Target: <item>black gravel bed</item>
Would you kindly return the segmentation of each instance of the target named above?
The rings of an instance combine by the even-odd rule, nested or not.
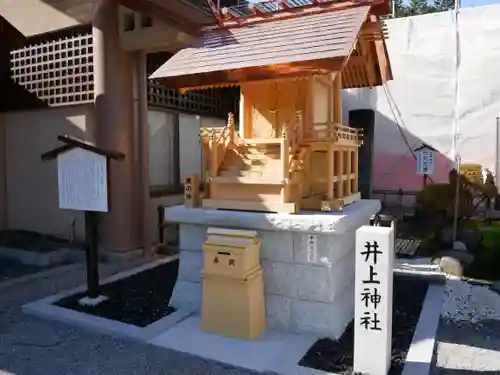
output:
[[[169,304],[177,277],[179,261],[169,262],[105,285],[101,286],[101,293],[109,298],[96,306],[82,306],[78,302],[86,293],[81,293],[65,298],[54,304],[58,306],[85,313],[141,327],[145,327],[167,316],[176,310]]]
[[[402,373],[408,351],[411,344],[428,288],[429,281],[422,278],[403,275],[394,275],[394,282],[393,320],[392,329],[392,362],[389,375],[398,375]],[[300,361],[298,365],[319,370],[336,373],[343,375],[352,375],[353,373],[354,322],[352,320],[339,340],[321,339],[315,342]]]
[[[55,268],[64,264],[54,264],[46,266],[27,265],[17,260],[4,258],[0,258],[0,282],[10,280],[16,278],[38,273],[43,271]]]

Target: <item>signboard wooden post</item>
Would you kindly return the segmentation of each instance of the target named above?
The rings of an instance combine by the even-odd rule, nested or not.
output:
[[[106,296],[100,296],[98,261],[98,213],[109,212],[108,181],[109,163],[110,159],[124,159],[124,154],[116,152],[103,150],[84,141],[72,137],[59,135],[57,140],[64,142],[62,146],[42,154],[42,160],[48,160],[57,159],[58,175],[58,185],[59,207],[65,209],[84,211],[85,215],[86,250],[87,280],[87,296],[80,303],[94,305],[106,300]]]
[[[363,226],[356,231],[355,280],[355,314],[354,337],[354,372],[375,375],[387,375],[391,364],[392,337],[393,273],[395,233],[394,226],[389,227],[375,226]]]
[[[416,169],[416,173],[423,175],[423,185],[425,186],[427,182],[428,175],[432,174],[434,170],[435,166],[435,155],[437,150],[425,144],[414,150],[417,160]]]

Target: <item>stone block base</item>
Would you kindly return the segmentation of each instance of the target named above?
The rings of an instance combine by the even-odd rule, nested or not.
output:
[[[354,266],[355,232],[360,226],[368,224],[370,217],[380,209],[380,202],[373,200],[363,200],[346,207],[345,211],[332,213],[277,214],[210,210],[189,208],[182,206],[170,207],[166,209],[166,219],[171,222],[180,222],[180,260],[178,280],[172,298],[173,307],[199,312],[201,308],[201,274],[203,267],[202,247],[205,239],[207,227],[212,226],[257,230],[262,241],[261,262],[264,272],[266,303],[267,327],[295,333],[309,333],[336,338],[340,336],[353,316],[354,308]],[[316,246],[307,246],[312,235]]]

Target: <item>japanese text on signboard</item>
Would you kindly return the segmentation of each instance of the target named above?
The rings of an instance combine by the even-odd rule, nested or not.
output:
[[[378,256],[383,254],[377,241],[366,241],[364,246],[365,250],[360,253],[364,256],[364,261],[367,268],[367,277],[362,280],[363,287],[361,293],[362,294],[356,298],[360,298],[362,304],[365,310],[361,316],[359,323],[365,330],[378,331],[382,331],[381,322],[378,315],[378,307],[381,303],[383,297],[380,293],[379,287],[380,281],[378,278],[377,266],[378,262]]]

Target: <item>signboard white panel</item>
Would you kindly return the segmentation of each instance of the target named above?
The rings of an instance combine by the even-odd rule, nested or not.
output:
[[[62,153],[57,156],[58,177],[59,208],[66,209],[86,211],[108,212],[108,206],[107,165],[107,157],[80,148],[76,148]]]

